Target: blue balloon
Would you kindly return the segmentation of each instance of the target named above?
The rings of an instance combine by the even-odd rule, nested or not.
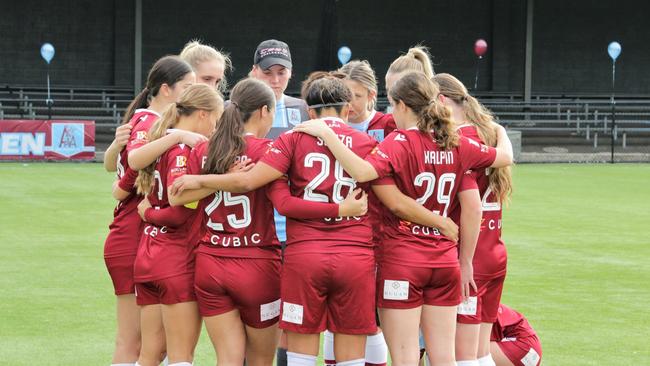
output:
[[[352,52],[350,48],[346,46],[344,46],[339,49],[337,54],[338,58],[342,65],[346,64],[351,58],[352,54]]]
[[[44,43],[41,48],[40,51],[42,58],[49,64],[53,58],[55,54],[55,50],[53,45],[49,43]]]
[[[609,55],[612,59],[614,62],[618,58],[621,52],[622,48],[620,44],[618,42],[614,41],[615,42],[611,42],[608,46],[608,53]]]

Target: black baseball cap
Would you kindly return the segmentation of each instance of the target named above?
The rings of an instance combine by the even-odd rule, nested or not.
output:
[[[292,68],[291,54],[290,53],[289,47],[285,42],[272,39],[270,40],[266,40],[260,43],[255,51],[254,60],[254,64],[265,70],[274,65],[281,65],[288,69]]]

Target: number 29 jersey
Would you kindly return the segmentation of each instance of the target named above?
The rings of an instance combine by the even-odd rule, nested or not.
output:
[[[276,139],[260,161],[289,176],[291,195],[311,201],[339,203],[344,200],[348,193],[357,187],[357,182],[346,173],[321,139],[302,133],[289,131]],[[331,252],[333,247],[339,246],[372,248],[372,235],[369,217],[365,215],[360,217],[336,217],[320,219],[301,219],[287,218],[287,245],[301,244],[301,252],[324,253]],[[342,142],[356,154],[363,158],[377,145],[376,141],[371,137],[354,129],[338,118],[329,118],[324,121],[337,135]],[[362,188],[367,191],[369,184],[361,184]]]
[[[366,160],[373,165],[380,178],[391,175],[397,187],[404,193],[435,213],[446,217],[455,200],[460,180],[464,172],[470,169],[490,166],[496,157],[496,150],[460,136],[459,146],[449,150],[442,150],[435,141],[432,135],[423,133],[416,129],[408,130],[397,130],[390,134]],[[458,254],[455,242],[440,234],[439,230],[405,221],[390,213],[385,211],[384,220],[385,224],[382,242],[382,262],[418,267],[458,267]]]

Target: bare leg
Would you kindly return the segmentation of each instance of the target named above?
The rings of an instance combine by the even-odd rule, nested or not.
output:
[[[112,363],[116,364],[123,363],[135,363],[139,356],[141,343],[140,324],[140,307],[137,305],[134,293],[116,296],[117,328],[114,353]]]
[[[197,303],[194,301],[167,305],[161,305],[162,311],[162,317],[165,330],[167,345],[167,355],[170,364],[181,362],[192,362],[195,348],[200,334],[201,326],[201,318],[199,314]]]
[[[233,310],[229,312],[215,316],[204,318],[207,330],[218,357],[218,365],[223,366],[242,366],[244,362],[246,347],[246,333],[238,310]]]
[[[150,305],[142,306],[140,317],[141,324],[142,344],[140,354],[138,359],[138,363],[143,366],[158,366],[162,360],[166,348],[165,335],[162,318],[161,304]]]
[[[422,311],[422,307],[418,307],[411,309],[394,309],[380,308],[379,311],[383,332],[388,346],[392,361],[392,365],[397,366],[414,366],[418,365],[419,359],[419,328]]]
[[[246,336],[246,362],[247,366],[272,366],[275,353],[279,341],[280,333],[277,323],[266,328],[256,328],[245,326]]]
[[[432,366],[455,366],[455,344],[456,320],[457,306],[438,306],[424,305],[422,311],[422,320],[421,324],[426,346],[427,353]]]

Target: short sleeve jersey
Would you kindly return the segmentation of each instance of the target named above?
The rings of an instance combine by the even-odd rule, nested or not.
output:
[[[280,259],[280,244],[276,236],[273,218],[274,214],[272,204],[267,195],[267,186],[244,194],[238,194],[222,191],[212,194],[201,200],[199,207],[201,214],[205,216],[203,221],[205,232],[201,239],[198,251],[216,256],[254,258]],[[266,153],[272,140],[258,138],[251,135],[246,135],[246,150],[237,160],[251,159],[255,163]],[[208,141],[196,146],[191,152],[188,165],[188,174],[201,174],[206,160],[208,148]]]
[[[131,256],[136,254],[140,236],[142,221],[137,211],[137,206],[141,200],[141,196],[137,195],[134,186],[138,172],[131,169],[128,164],[128,146],[134,146],[133,143],[138,136],[133,130],[148,131],[158,117],[157,113],[153,111],[145,109],[137,110],[137,111],[128,123],[132,125],[131,135],[126,147],[118,154],[117,161],[117,174],[118,184],[121,189],[131,193],[127,198],[119,202],[115,208],[113,221],[109,226],[110,234],[107,239],[104,252],[105,257]]]
[[[478,189],[482,202],[482,217],[481,226],[473,261],[474,277],[487,279],[506,275],[507,253],[505,245],[501,237],[502,215],[501,205],[490,188],[489,178],[490,168],[482,168],[467,171],[461,183],[460,191],[467,189]],[[469,125],[463,125],[458,130],[461,135],[480,143],[484,143],[479,136],[475,126]],[[460,206],[458,203],[451,217],[457,221],[460,217]]]
[[[194,253],[201,231],[200,222],[189,208],[182,207],[171,207],[172,210],[183,210],[188,220],[176,227],[162,226],[146,222],[138,252],[134,274],[136,281],[146,281],[164,278],[194,272]],[[173,183],[176,178],[186,174],[187,162],[190,152],[190,147],[182,145],[175,145],[158,158],[155,166],[153,187],[152,191],[147,197],[153,209],[166,209],[170,208],[167,196],[167,190]]]
[[[289,131],[276,139],[261,161],[281,172],[288,175],[292,195],[309,201],[339,203],[344,200],[348,193],[357,187],[357,183],[344,171],[322,140],[306,134]],[[367,215],[359,217],[336,217],[320,219],[287,219],[287,245],[301,245],[303,252],[328,253],[334,247],[344,246],[352,251],[356,248],[372,248],[370,219]],[[376,146],[376,141],[371,137],[348,126],[340,119],[332,118],[325,120],[343,143],[360,157],[364,157]],[[361,184],[360,187],[367,191],[369,184]]]
[[[403,193],[414,199],[425,207],[443,216],[447,216],[449,207],[454,203],[458,189],[458,180],[467,169],[489,166],[495,160],[496,150],[460,136],[459,146],[449,150],[442,150],[437,144],[431,134],[421,132],[415,129],[393,131],[366,160],[372,164],[380,178],[392,175],[396,185]],[[391,263],[420,267],[451,267],[458,266],[458,254],[455,242],[441,235],[438,230],[402,220],[386,212],[384,234],[382,241],[382,260]]]
[[[498,310],[497,319],[492,328],[491,341],[499,342],[506,338],[523,338],[536,335],[534,330],[523,315],[503,304],[500,304]]]

